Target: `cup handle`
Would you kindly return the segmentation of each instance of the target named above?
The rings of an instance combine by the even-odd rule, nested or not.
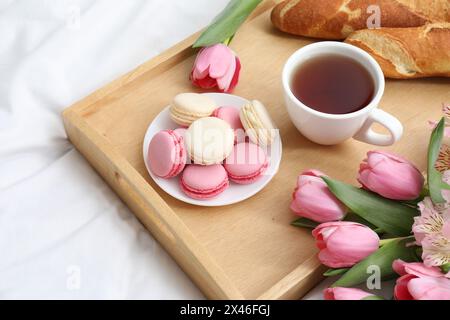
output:
[[[360,130],[355,134],[354,139],[370,144],[381,146],[388,146],[392,145],[402,137],[403,131],[403,127],[400,121],[396,118],[390,114],[380,109],[374,109]],[[389,135],[377,133],[371,129],[373,123],[378,123],[385,127],[389,131]]]

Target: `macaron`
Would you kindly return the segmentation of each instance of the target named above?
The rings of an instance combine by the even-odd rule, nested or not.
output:
[[[212,99],[205,95],[194,93],[183,93],[176,95],[170,106],[170,116],[173,121],[182,126],[188,127],[196,120],[201,118],[210,116],[217,107],[215,103]]]
[[[147,159],[148,157],[148,164],[152,172],[159,177],[166,178],[171,178],[176,176],[182,172],[186,164],[187,156],[187,152],[185,146],[183,137],[171,130],[163,130],[154,135],[149,145]]]
[[[234,107],[228,106],[223,106],[225,107],[220,107],[214,110],[212,116],[223,120],[227,122],[231,127],[234,131],[235,135],[235,144],[240,142],[244,142],[246,135],[240,119],[240,114],[239,109]]]
[[[234,143],[234,131],[226,121],[213,117],[207,117],[196,120],[188,129],[186,133],[186,145],[188,154],[195,164],[205,165],[209,165],[221,163],[232,151]]]
[[[222,107],[216,108],[211,116],[216,117],[225,121],[230,125],[232,129],[236,130],[239,129],[243,129],[243,127],[240,118],[240,114],[239,109],[234,107],[228,106],[224,106]]]
[[[184,138],[182,139],[185,139],[187,130],[187,128],[181,127],[179,128],[173,130],[173,131],[180,136]]]
[[[228,174],[230,180],[238,184],[250,184],[258,180],[264,173],[267,170],[269,163],[266,153],[260,146],[252,143],[245,142],[243,143],[239,143],[235,145],[232,152],[224,161],[224,167]]]
[[[185,194],[192,198],[201,200],[214,198],[223,192],[228,188],[229,184],[227,173],[222,165],[218,164],[207,166],[197,165],[188,165],[183,172],[180,181],[181,188]]]
[[[183,142],[185,146],[186,153],[187,153],[186,140],[186,136],[187,128],[181,127],[173,130],[173,131],[177,134],[183,138]]]
[[[251,142],[258,144],[264,147],[271,145],[274,140],[276,136],[275,126],[271,118],[264,105],[259,101],[253,100],[242,107],[240,111],[240,119],[245,130]]]

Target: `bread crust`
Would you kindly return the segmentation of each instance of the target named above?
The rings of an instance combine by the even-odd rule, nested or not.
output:
[[[372,13],[367,11],[370,6],[375,5],[380,8],[381,26],[398,28],[417,27],[432,22],[450,22],[450,0],[329,0],[325,1],[317,0],[287,0],[277,5],[272,11],[271,16],[272,23],[280,30],[292,34],[325,39],[345,39],[351,32],[367,28],[367,22]]]
[[[406,79],[437,76],[446,77],[450,77],[450,23],[432,23],[421,27],[409,28],[384,28],[368,30],[362,30],[352,33],[345,41],[345,42],[356,46],[366,51],[374,57],[382,68],[384,75],[389,78]]]

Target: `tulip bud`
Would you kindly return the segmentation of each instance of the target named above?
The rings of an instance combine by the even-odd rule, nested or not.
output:
[[[393,269],[401,276],[397,279],[394,291],[394,297],[398,300],[450,300],[450,281],[445,274],[444,275],[438,267],[430,267],[421,262],[407,263],[398,259],[393,262]]]
[[[402,276],[397,283],[400,283],[406,281],[407,283],[406,287],[413,300],[450,300],[450,280],[446,278],[434,278],[430,277],[416,278],[410,279],[408,280]],[[396,294],[396,299],[401,300],[401,295]],[[401,280],[403,277],[403,281]]]
[[[424,178],[418,169],[410,162],[400,157],[386,152],[378,151],[371,151],[360,165],[358,180],[364,187],[386,198],[397,200],[413,200],[419,197],[424,183]]]
[[[217,87],[222,92],[231,92],[237,84],[238,82],[241,66],[239,60],[231,49],[227,46],[223,44],[218,44],[208,47],[202,48],[198,54],[193,67],[190,77],[193,84],[204,89],[209,89]]]
[[[293,199],[290,206],[291,210],[295,212],[299,216],[307,218],[321,223],[324,222],[335,221],[343,219],[346,213],[346,208],[329,190],[325,182],[319,177],[325,175],[317,170],[309,170],[302,173],[297,180],[297,186],[293,194]]]
[[[364,298],[375,296],[372,294],[359,289],[353,288],[337,287],[333,287],[335,288],[328,288],[324,290],[324,299],[327,300],[359,300],[366,299]]]
[[[318,257],[322,264],[332,268],[339,268],[350,267],[357,263],[378,250],[379,246],[379,238],[377,234],[368,227],[358,223],[343,221],[331,222],[321,224],[312,231],[312,234],[316,240],[316,244],[320,251]]]

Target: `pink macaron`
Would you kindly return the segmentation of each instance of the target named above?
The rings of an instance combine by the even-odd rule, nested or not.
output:
[[[268,167],[269,163],[267,156],[263,149],[259,146],[255,144],[247,142],[235,144],[233,151],[225,160],[224,167],[228,174],[231,181],[240,184],[251,184],[260,178]]]
[[[156,175],[163,178],[171,178],[176,176],[182,172],[186,164],[187,154],[183,137],[171,130],[163,130],[154,135],[149,145],[148,154],[148,164],[152,172]]]
[[[184,145],[186,150],[187,150],[186,145],[186,139],[187,129],[182,127],[178,128],[173,130],[177,135],[182,137],[184,141]]]
[[[180,136],[183,137],[184,140],[186,140],[185,138],[186,136],[187,128],[181,127],[179,128],[173,130],[173,131]]]
[[[243,129],[243,127],[240,118],[240,113],[238,109],[234,107],[224,106],[225,107],[220,107],[214,110],[212,116],[216,117],[225,121],[230,125],[232,129]]]
[[[231,128],[235,130],[235,143],[237,143],[245,141],[245,131],[242,125],[240,118],[240,113],[238,108],[228,106],[224,106],[218,108],[214,110],[212,116],[223,120],[229,124]]]
[[[204,200],[214,198],[223,192],[228,188],[229,184],[227,173],[221,164],[207,166],[197,165],[188,165],[183,172],[180,181],[181,188],[185,194],[194,199]]]

